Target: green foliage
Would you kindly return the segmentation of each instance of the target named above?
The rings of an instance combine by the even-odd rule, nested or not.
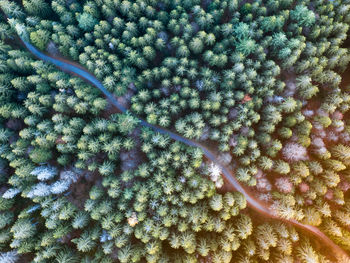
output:
[[[263,204],[267,201],[275,215],[316,226],[344,249],[349,251],[350,212],[348,194],[350,158],[348,112],[350,100],[349,89],[342,86],[340,73],[346,68],[350,58],[346,42],[350,21],[348,1],[235,1],[118,1],[102,0],[96,1],[24,0],[20,6],[16,1],[0,0],[0,8],[9,18],[7,25],[3,16],[0,25],[0,179],[2,185],[0,201],[0,261],[12,262],[23,253],[35,262],[227,262],[334,262],[330,255],[324,256],[316,242],[307,240],[304,231],[298,233],[291,226],[264,220],[256,213],[250,212],[255,202],[236,191],[231,191],[220,166],[210,165],[207,152],[171,139],[168,135],[142,127],[139,117],[151,124],[161,126],[206,146],[226,169]],[[69,76],[46,63],[37,60],[13,41],[15,33],[42,50],[68,57],[78,62],[94,75],[129,111],[119,114],[95,87],[76,77]],[[53,173],[44,167],[55,167],[57,172]]]
[[[35,233],[36,230],[34,225],[28,220],[24,219],[20,220],[17,220],[15,224],[12,226],[11,231],[12,232],[15,239],[20,239],[18,240],[25,239],[32,237]]]
[[[303,5],[297,5],[294,10],[293,9],[290,13],[291,19],[295,20],[299,26],[311,26],[315,21],[315,14],[305,6]]]
[[[49,32],[47,31],[42,30],[38,30],[30,33],[30,39],[32,43],[33,43],[39,48],[43,50],[45,49],[49,40]]]
[[[119,115],[114,115],[116,116],[116,120],[115,120],[119,131],[123,134],[127,134],[133,131],[139,122],[139,120],[132,115],[130,114],[117,114]]]
[[[91,31],[98,22],[98,20],[89,14],[87,13],[83,13],[78,15],[77,20],[79,24],[78,24],[81,29],[87,32]]]
[[[42,163],[46,162],[52,158],[52,153],[46,149],[42,148],[36,148],[31,152],[29,156],[30,156],[31,160],[36,163]]]
[[[24,0],[23,2],[23,6],[26,12],[31,15],[35,16],[39,16],[48,17],[48,16],[51,12],[50,5],[44,0]]]
[[[223,207],[222,196],[220,195],[214,195],[211,199],[209,203],[211,208],[215,211],[220,211]]]

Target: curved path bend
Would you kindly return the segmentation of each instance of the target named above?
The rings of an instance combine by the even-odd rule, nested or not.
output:
[[[289,223],[314,235],[320,239],[323,243],[331,248],[337,257],[349,258],[345,251],[344,251],[327,236],[315,226],[303,224],[293,219],[287,219],[279,217],[276,214],[268,205],[264,204],[253,197],[236,179],[233,172],[225,166],[221,164],[213,153],[201,144],[195,141],[187,139],[173,132],[159,126],[151,124],[136,116],[139,120],[140,124],[162,134],[167,135],[173,139],[181,142],[189,146],[201,148],[206,157],[221,168],[223,174],[228,181],[234,188],[245,196],[248,206],[254,210],[268,217],[280,220],[286,223]],[[23,39],[22,41],[28,50],[39,59],[52,64],[64,71],[75,75],[89,82],[99,89],[111,103],[114,106],[121,112],[125,113],[127,110],[124,106],[119,103],[113,94],[109,92],[97,78],[92,74],[85,70],[80,66],[60,58],[56,58],[45,54]]]

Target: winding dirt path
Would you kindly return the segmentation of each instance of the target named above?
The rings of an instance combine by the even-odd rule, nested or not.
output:
[[[225,166],[219,162],[217,158],[211,151],[201,144],[195,141],[187,139],[173,132],[156,125],[153,125],[136,116],[139,120],[140,124],[162,134],[167,135],[173,139],[181,142],[189,146],[201,148],[206,157],[221,168],[223,174],[226,179],[234,188],[245,196],[248,206],[259,213],[267,217],[282,221],[293,225],[318,237],[325,245],[330,247],[337,258],[343,258],[338,262],[343,262],[346,257],[350,262],[350,259],[344,250],[337,245],[332,240],[316,227],[314,226],[303,224],[293,219],[287,219],[279,217],[269,206],[256,199],[249,193],[247,189],[240,184],[235,177],[233,172]],[[23,43],[28,50],[39,59],[52,64],[64,71],[79,77],[90,83],[99,89],[111,103],[114,106],[121,112],[125,113],[127,110],[124,106],[120,104],[113,94],[108,91],[99,80],[78,64],[59,58],[44,54],[22,38]]]

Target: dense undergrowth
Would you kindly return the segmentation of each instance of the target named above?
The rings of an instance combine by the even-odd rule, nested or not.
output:
[[[151,123],[170,129],[187,138],[202,142],[218,152],[219,160],[235,172],[236,178],[276,211],[279,217],[295,219],[305,224],[316,226],[346,251],[350,252],[350,125],[349,120],[350,86],[341,84],[341,75],[350,60],[349,50],[344,46],[350,22],[350,1],[296,1],[288,0],[250,1],[228,0],[201,1],[111,0],[82,1],[72,0],[32,0],[14,1],[1,0],[0,49],[0,262],[228,262],[306,262],[335,262],[331,255],[305,233],[275,220],[265,220],[251,213],[243,196],[237,192],[225,192],[219,166],[205,160],[201,151],[139,126],[135,116],[139,116]],[[96,76],[131,112],[126,114],[117,113],[96,88],[49,65],[36,59],[19,44],[17,33],[29,36],[28,40],[41,50],[76,61]]]

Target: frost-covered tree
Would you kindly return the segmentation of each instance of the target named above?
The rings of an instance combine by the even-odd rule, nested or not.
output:
[[[56,168],[52,166],[37,166],[31,173],[31,175],[33,175],[37,176],[38,180],[43,181],[45,181],[51,179],[55,176],[57,175],[57,168]]]
[[[1,252],[0,255],[0,262],[7,263],[14,263],[18,262],[19,258],[19,256],[16,251],[11,251],[7,252]]]
[[[306,160],[308,157],[306,148],[297,143],[292,142],[288,142],[282,149],[282,154],[286,161],[295,161]]]

